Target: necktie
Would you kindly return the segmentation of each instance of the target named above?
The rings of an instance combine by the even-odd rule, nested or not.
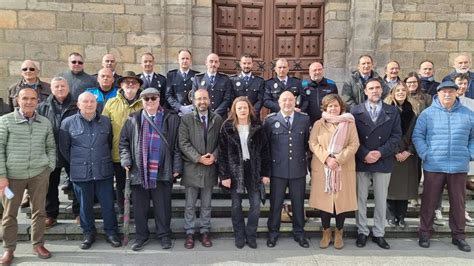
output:
[[[202,115],[201,118],[202,125],[204,134],[204,139],[206,146],[207,144],[207,129],[206,116]]]
[[[153,130],[153,126],[150,125],[149,128],[149,133],[152,134]],[[154,120],[155,116],[151,115],[153,116],[149,116],[151,120],[151,122],[152,120],[154,124]]]
[[[377,106],[374,105],[373,107],[371,104],[371,118],[373,122],[375,122],[377,118],[377,114],[376,112]]]
[[[152,80],[152,75],[147,75],[147,81],[149,86],[151,86]]]
[[[211,87],[214,85],[214,80],[215,76],[210,76],[209,78]]]
[[[250,78],[249,76],[245,76],[244,79],[245,82],[248,83]]]
[[[286,80],[282,80],[282,83],[285,88],[286,86]]]
[[[182,72],[182,76],[184,80],[185,80],[187,76],[186,72]]]
[[[290,129],[291,128],[290,117],[291,116],[287,116],[285,117],[287,128]]]

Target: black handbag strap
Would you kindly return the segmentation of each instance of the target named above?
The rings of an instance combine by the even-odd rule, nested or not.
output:
[[[164,142],[166,144],[167,148],[170,148],[170,146],[167,140],[164,135],[154,122],[153,122],[147,114],[144,115],[145,118],[149,123],[155,130],[159,134],[161,138]]]

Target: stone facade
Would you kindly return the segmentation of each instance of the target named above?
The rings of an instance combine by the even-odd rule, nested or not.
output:
[[[18,79],[20,63],[25,59],[38,60],[41,64],[41,77],[47,80],[67,67],[66,60],[69,52],[78,51],[85,56],[87,73],[97,73],[102,55],[109,52],[117,56],[119,73],[128,70],[140,71],[140,54],[151,51],[156,57],[156,71],[163,73],[176,67],[176,52],[182,48],[192,48],[195,69],[204,71],[204,60],[212,48],[212,0],[16,0],[12,1],[0,1],[0,81],[3,85],[0,96],[6,98],[6,87]],[[472,55],[474,51],[474,2],[469,0],[326,0],[325,11],[324,60],[328,77],[342,83],[356,67],[358,57],[365,52],[375,56],[379,73],[383,73],[383,66],[390,58],[399,61],[402,67],[401,76],[418,68],[418,63],[423,59],[434,60],[437,80],[451,70],[453,57],[462,52]]]

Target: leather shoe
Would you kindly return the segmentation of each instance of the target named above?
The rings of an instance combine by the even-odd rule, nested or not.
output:
[[[356,246],[360,248],[365,247],[367,240],[368,236],[367,236],[363,234],[358,234],[356,242]]]
[[[463,239],[452,239],[452,244],[456,245],[457,246],[459,250],[466,252],[471,252],[471,248],[469,244]]]
[[[3,255],[1,259],[0,260],[0,264],[3,265],[11,265],[12,262],[14,258],[14,251],[12,250],[6,250]]]
[[[267,247],[272,248],[276,246],[277,240],[276,238],[269,238],[266,243]]]
[[[186,237],[184,245],[186,249],[190,249],[194,248],[194,238],[193,234],[187,234]]]
[[[172,243],[170,237],[166,236],[167,237],[162,237],[161,240],[161,245],[162,249],[170,249],[172,247]]]
[[[114,235],[109,235],[106,237],[106,241],[110,243],[112,247],[118,247],[122,246],[122,243],[120,239],[117,234],[112,234]]]
[[[429,248],[430,246],[430,239],[426,236],[420,236],[419,239],[418,243],[420,247],[425,248]]]
[[[207,247],[212,247],[212,242],[210,236],[210,234],[208,233],[203,233],[201,237],[201,240],[202,246]]]
[[[45,223],[45,228],[48,229],[52,227],[57,224],[57,220],[56,219],[51,217],[47,217]]]
[[[386,249],[390,249],[390,245],[388,244],[384,238],[385,237],[372,237],[372,241],[377,244],[380,248]]]
[[[131,248],[134,251],[138,251],[143,249],[143,247],[150,241],[147,239],[142,240],[140,239],[136,239],[132,245]]]
[[[247,240],[247,244],[250,248],[255,249],[257,248],[257,244],[256,239],[249,239],[251,240]]]
[[[245,245],[245,240],[241,238],[237,239],[235,239],[235,245],[238,249],[242,249]]]
[[[298,242],[299,246],[304,248],[308,248],[309,246],[309,241],[308,243],[307,239],[303,238],[294,238],[295,241]]]
[[[33,253],[37,255],[39,259],[47,259],[51,258],[51,253],[42,245],[41,245],[33,248]]]
[[[81,249],[86,250],[84,249],[89,249],[95,241],[95,235],[93,234],[85,234],[84,237],[83,241],[80,246]]]

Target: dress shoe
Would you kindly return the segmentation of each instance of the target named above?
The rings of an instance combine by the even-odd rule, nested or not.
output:
[[[51,258],[51,253],[42,245],[40,245],[33,248],[33,253],[37,255],[39,259],[47,259]]]
[[[307,239],[303,238],[294,238],[295,241],[298,242],[299,246],[305,248],[309,248],[309,241],[308,243]]]
[[[430,241],[429,237],[425,236],[420,236],[419,239],[418,243],[420,247],[425,248],[429,248],[430,246]]]
[[[194,238],[193,234],[187,234],[186,237],[184,245],[186,249],[193,249],[194,247]]]
[[[245,240],[242,238],[236,238],[235,241],[235,245],[238,249],[242,249],[245,245]]]
[[[466,189],[471,190],[469,191],[474,191],[474,181],[472,180],[468,180],[470,181],[466,181]]]
[[[122,246],[122,244],[121,240],[118,236],[117,234],[112,234],[114,235],[109,235],[106,237],[106,241],[110,243],[112,247],[118,247]]]
[[[45,223],[45,227],[48,229],[52,227],[57,224],[57,220],[55,218],[47,217]]]
[[[452,239],[452,244],[456,245],[457,246],[459,250],[466,252],[471,252],[471,248],[469,244],[464,240],[466,239]]]
[[[172,242],[170,238],[171,237],[166,236],[161,238],[161,245],[162,249],[170,249],[172,246]]]
[[[202,246],[207,247],[212,247],[212,243],[211,238],[209,233],[203,233],[201,237],[201,240]]]
[[[386,249],[390,249],[390,245],[388,244],[384,238],[385,237],[372,237],[372,241],[377,244],[380,248]]]
[[[14,258],[14,251],[10,250],[6,250],[3,255],[1,259],[0,260],[0,264],[3,265],[11,265],[12,262]]]
[[[367,236],[363,234],[358,234],[356,242],[356,246],[360,248],[365,247],[367,240],[368,236]]]
[[[132,245],[131,248],[134,251],[138,251],[143,249],[143,247],[150,241],[147,239],[142,240],[140,239],[136,239]]]
[[[256,239],[248,239],[247,242],[247,244],[250,248],[255,249],[257,248],[257,244]]]
[[[86,250],[84,249],[89,249],[95,241],[95,235],[93,234],[85,234],[84,237],[83,241],[80,246],[80,248]]]
[[[276,246],[277,242],[277,238],[269,238],[266,243],[267,247],[272,248]]]
[[[407,225],[405,221],[404,217],[401,217],[398,223],[398,224],[400,228],[404,229],[408,226]]]

